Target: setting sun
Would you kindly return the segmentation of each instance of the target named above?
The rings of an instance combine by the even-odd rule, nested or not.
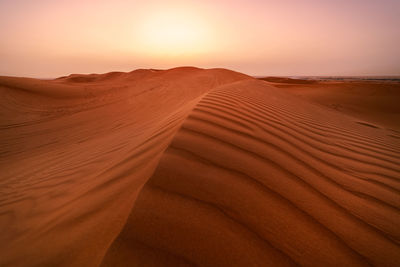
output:
[[[193,54],[204,52],[211,47],[212,34],[212,30],[206,21],[192,10],[179,8],[164,8],[151,12],[141,19],[137,28],[136,36],[138,40],[137,44],[141,46],[140,48],[147,54],[155,56],[173,56],[178,55],[189,56]]]

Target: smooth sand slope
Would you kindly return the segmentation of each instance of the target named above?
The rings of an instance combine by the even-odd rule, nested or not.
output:
[[[1,91],[0,204],[0,266],[279,266],[283,265],[332,266],[366,265],[397,266],[400,261],[400,134],[395,127],[383,127],[372,122],[293,94],[273,83],[258,80],[239,73],[221,69],[176,68],[167,71],[139,70],[129,73],[113,73],[98,75],[73,75],[50,81],[6,77],[0,78]]]

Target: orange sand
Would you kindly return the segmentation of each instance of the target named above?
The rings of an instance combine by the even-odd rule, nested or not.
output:
[[[294,265],[319,266],[398,265],[400,260],[400,151],[399,86],[392,84],[337,82],[302,82],[279,80],[262,81],[230,70],[183,67],[164,71],[138,70],[132,72],[68,76],[49,81],[24,78],[0,77],[1,104],[0,109],[0,266],[274,266]]]

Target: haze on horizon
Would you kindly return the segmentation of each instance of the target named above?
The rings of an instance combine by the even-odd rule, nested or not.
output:
[[[55,77],[73,73],[100,73],[112,71],[128,71],[139,68],[168,68],[186,65],[209,68],[216,67],[228,68],[253,75],[400,75],[400,30],[400,0],[323,0],[287,0],[273,1],[269,0],[167,1],[130,1],[116,0],[112,1],[44,0],[0,0],[0,75],[39,77]]]

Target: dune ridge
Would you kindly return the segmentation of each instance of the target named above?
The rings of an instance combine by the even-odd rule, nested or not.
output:
[[[71,82],[63,78],[49,81],[0,77],[2,101],[1,110],[1,140],[0,149],[1,187],[0,212],[1,216],[0,265],[13,266],[74,265],[98,265],[104,251],[122,226],[141,188],[154,169],[160,156],[182,121],[201,95],[218,84],[248,78],[248,76],[223,70],[202,70],[195,68],[179,68],[160,72],[142,70],[126,73],[121,81],[119,76],[112,77],[113,82],[107,83],[94,81],[83,83]],[[57,91],[60,84],[65,87],[72,88],[71,97],[60,97]]]
[[[400,260],[400,141],[396,130],[380,127],[369,127],[377,124],[325,106],[271,83],[228,70],[184,67],[167,70],[137,70],[132,72],[82,75],[75,74],[50,81],[40,81],[5,77],[0,78],[2,143],[0,147],[1,188],[0,211],[0,265],[25,266],[61,265],[112,266],[279,266],[303,265],[310,266],[366,265],[395,266]]]

